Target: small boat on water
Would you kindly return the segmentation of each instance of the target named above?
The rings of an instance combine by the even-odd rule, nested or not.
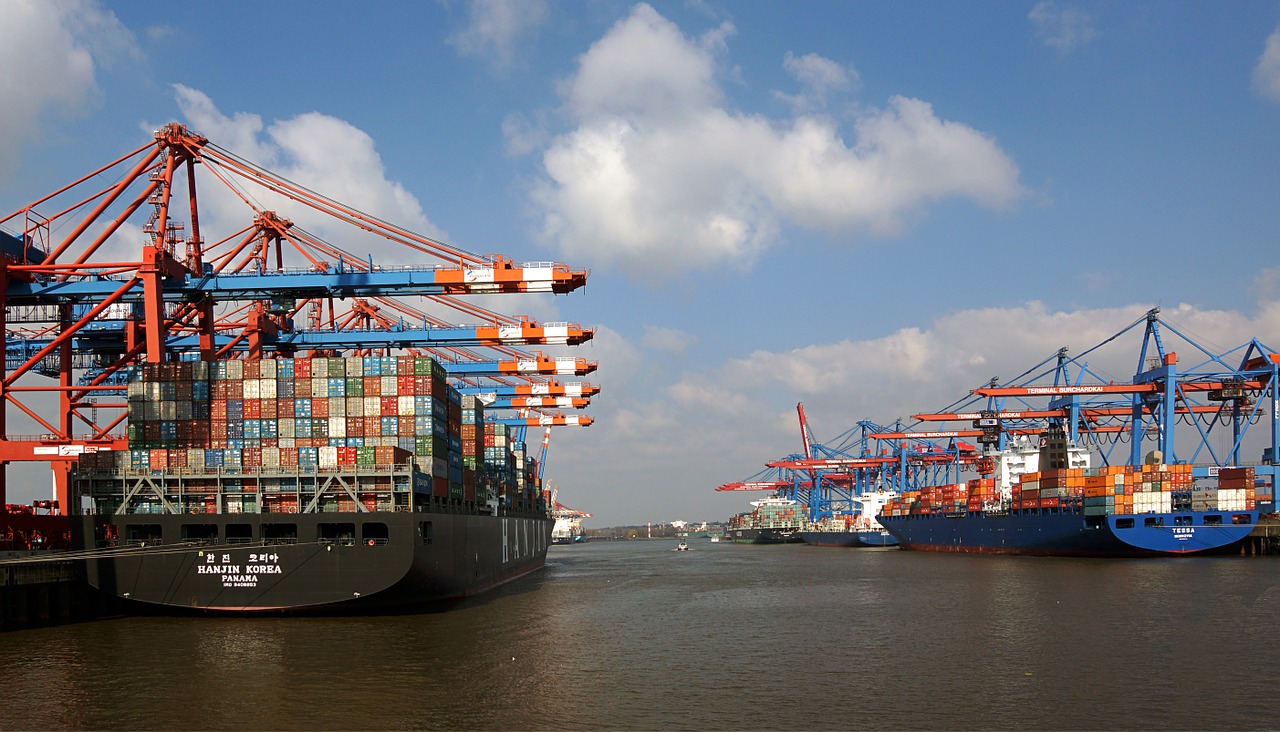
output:
[[[689,551],[689,547],[687,543],[684,539],[681,539],[674,551]]]

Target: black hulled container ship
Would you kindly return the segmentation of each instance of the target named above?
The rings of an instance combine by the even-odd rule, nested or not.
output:
[[[802,543],[801,530],[803,526],[803,508],[797,501],[779,496],[771,496],[758,501],[751,501],[754,510],[732,516],[726,526],[725,535],[728,540],[735,543],[760,544]]]
[[[537,485],[536,466],[501,425],[485,421],[482,403],[447,384],[443,368],[429,357],[363,357],[160,363],[143,365],[129,387],[129,450],[85,455],[72,478],[90,513],[77,519],[81,542],[92,550],[86,567],[89,584],[139,609],[237,613],[362,612],[422,608],[476,594],[543,567],[554,520]]]

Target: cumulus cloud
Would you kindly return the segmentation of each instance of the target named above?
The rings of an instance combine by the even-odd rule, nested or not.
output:
[[[11,175],[19,162],[21,150],[39,139],[45,121],[51,116],[75,117],[99,102],[98,71],[118,61],[139,56],[140,52],[133,36],[114,15],[92,0],[6,0],[4,7],[4,22],[0,24],[0,80],[0,97],[6,101],[0,108],[0,179]]]
[[[349,206],[399,226],[443,241],[445,235],[429,220],[415,197],[397,182],[388,179],[384,165],[371,137],[344,120],[313,112],[267,124],[256,114],[242,112],[228,115],[221,112],[207,94],[178,84],[174,90],[181,114],[190,127],[209,138],[211,142],[303,186]],[[248,191],[261,208],[273,211],[351,253],[393,256],[397,264],[423,260],[426,255],[387,245],[295,203],[258,189]],[[251,214],[244,204],[220,187],[216,187],[202,199],[212,216],[201,215],[206,228],[221,226],[232,232],[251,222]]]
[[[773,120],[727,108],[716,80],[716,61],[732,28],[724,25],[694,40],[648,5],[640,4],[579,58],[578,72],[562,86],[566,109],[576,126],[553,139],[543,153],[544,179],[533,195],[542,212],[542,236],[572,260],[621,265],[633,274],[670,273],[672,266],[749,268],[761,250],[777,242],[782,223],[840,233],[866,231],[887,235],[901,230],[904,220],[932,200],[959,197],[998,209],[1022,195],[1017,167],[991,138],[963,124],[940,119],[926,101],[894,96],[884,109],[865,108],[853,124],[853,142],[846,142],[839,124],[828,117],[803,115],[787,120]],[[848,87],[855,77],[821,56],[792,56],[788,66],[810,91]]]
[[[1276,29],[1268,38],[1265,49],[1254,70],[1253,75],[1254,88],[1259,95],[1272,101],[1280,102],[1280,29]]]
[[[1066,52],[1086,44],[1096,36],[1090,15],[1078,9],[1061,7],[1049,0],[1035,4],[1028,16],[1037,38],[1047,46]]]
[[[549,16],[547,0],[471,0],[468,4],[468,18],[465,27],[450,36],[446,41],[456,48],[461,55],[489,57],[498,66],[508,66],[513,62],[519,42],[528,34],[544,24]]]

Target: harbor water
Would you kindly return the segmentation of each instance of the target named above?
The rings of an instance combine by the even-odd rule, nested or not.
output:
[[[945,555],[886,549],[841,549],[797,545],[749,546],[690,539],[691,552],[674,552],[675,541],[595,543],[551,547],[545,571],[437,613],[381,617],[262,618],[134,617],[0,633],[0,729],[554,729],[558,730],[755,729],[1275,729],[1280,723],[1276,660],[1280,642],[1280,566],[1272,558],[1082,559]]]

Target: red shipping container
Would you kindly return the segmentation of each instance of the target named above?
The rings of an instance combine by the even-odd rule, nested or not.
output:
[[[403,375],[402,371],[397,377],[397,389],[398,395],[410,395],[414,393],[415,385],[415,377],[412,375]]]
[[[306,378],[308,379],[312,377],[312,363],[310,359],[294,359],[294,374],[295,378]]]
[[[397,375],[402,376],[409,375],[411,378],[414,373],[415,365],[415,357],[411,356],[399,356],[397,359]]]
[[[329,418],[329,398],[312,398],[312,418]]]
[[[246,400],[244,403],[244,417],[247,419],[261,419],[262,415],[261,410],[261,401],[256,399],[251,400]]]
[[[227,400],[243,400],[243,386],[244,382],[241,380],[233,380],[227,382]]]
[[[398,436],[405,437],[411,437],[415,436],[415,418],[412,416],[400,416],[398,419]]]
[[[221,420],[225,421],[227,418],[227,405],[225,399],[217,399],[210,402],[210,416],[212,420]]]
[[[243,466],[247,468],[257,468],[262,466],[262,452],[261,448],[246,448],[243,452]]]
[[[343,465],[353,465],[357,464],[357,459],[358,451],[356,447],[337,447],[338,464]]]
[[[259,379],[261,375],[261,364],[259,360],[253,359],[246,359],[243,364],[243,379]]]
[[[363,395],[366,397],[377,396],[381,396],[381,379],[377,376],[365,376],[363,383]]]
[[[267,399],[260,402],[260,415],[262,419],[274,419],[278,418],[278,400],[274,399]]]
[[[398,416],[398,397],[394,396],[382,396],[380,399],[380,411],[382,416]]]
[[[435,476],[432,478],[433,490],[433,496],[437,497],[446,498],[449,496],[449,484],[447,476]]]

